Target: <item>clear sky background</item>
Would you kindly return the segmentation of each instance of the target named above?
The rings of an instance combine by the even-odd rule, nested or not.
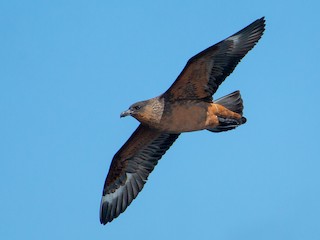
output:
[[[7,239],[238,239],[252,240],[289,239],[320,239],[320,188],[319,91],[320,87],[319,68],[320,38],[319,1],[235,1],[208,0],[186,1],[61,1],[11,1],[0,2],[0,239]],[[159,95],[170,86],[191,56],[236,32],[262,16],[266,17],[266,32],[256,47],[247,55],[216,93],[217,98],[236,90],[241,90],[245,106],[244,112],[249,122],[233,131],[217,134],[206,131],[183,134],[157,165],[140,195],[119,218],[104,226],[99,223],[99,208],[102,189],[112,157],[139,124],[134,118],[119,119],[119,114],[134,102]]]

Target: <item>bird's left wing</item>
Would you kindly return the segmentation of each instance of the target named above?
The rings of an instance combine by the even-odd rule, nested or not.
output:
[[[211,102],[213,93],[215,93],[219,86],[233,71],[242,58],[252,49],[261,37],[265,28],[265,20],[262,18],[257,20],[238,32],[224,40],[210,47],[199,53],[190,59],[181,73],[173,84],[163,95],[167,100],[172,101],[186,99],[206,99]]]
[[[112,161],[104,186],[100,209],[100,222],[103,224],[110,222],[125,210],[142,189],[148,177],[160,159],[170,147],[177,138],[178,138],[179,134],[173,134],[158,132],[140,124],[140,125],[122,147],[115,155]]]

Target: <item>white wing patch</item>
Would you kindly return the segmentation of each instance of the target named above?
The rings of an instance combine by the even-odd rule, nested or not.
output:
[[[241,35],[241,34],[233,36],[232,36],[228,38],[228,40],[232,40],[235,46],[236,45],[239,43],[239,39]]]
[[[113,201],[119,197],[122,197],[123,193],[125,187],[126,189],[126,184],[133,178],[133,174],[129,173],[126,173],[127,178],[125,184],[121,186],[112,193],[109,193],[103,196],[101,202],[101,207],[104,202],[109,202],[107,203],[112,204]]]

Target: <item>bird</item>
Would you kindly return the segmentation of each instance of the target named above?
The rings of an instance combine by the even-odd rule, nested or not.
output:
[[[113,158],[104,184],[100,207],[100,224],[107,224],[123,213],[143,188],[149,176],[161,158],[176,140],[181,133],[203,130],[214,132],[223,132],[231,130],[245,123],[246,119],[243,115],[243,103],[240,91],[236,91],[216,100],[212,97],[224,80],[230,75],[241,60],[257,43],[263,35],[265,28],[265,18],[262,17],[236,33],[190,58],[180,74],[167,91],[156,97],[132,104],[127,110],[121,113],[120,117],[132,116],[141,123]]]

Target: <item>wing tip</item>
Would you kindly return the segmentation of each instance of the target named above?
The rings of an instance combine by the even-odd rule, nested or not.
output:
[[[107,223],[112,221],[114,219],[109,220],[108,215],[109,214],[110,216],[108,209],[108,203],[106,202],[101,202],[100,213],[100,223],[104,225],[108,224]]]
[[[111,222],[120,215],[121,212],[117,211],[117,204],[115,203],[110,203],[107,201],[101,201],[100,212],[100,223],[104,225],[105,225],[110,222]]]
[[[255,46],[262,37],[264,33],[266,24],[265,21],[265,17],[263,16],[242,29],[224,40],[225,41],[231,40],[233,43],[231,52],[235,54],[239,54],[244,56],[248,52]]]
[[[265,30],[266,22],[265,16],[262,17],[253,22],[252,24],[256,26],[256,29],[261,31],[261,37],[262,35],[263,34]]]
[[[144,181],[142,177],[141,180],[137,179],[138,174],[126,173],[127,177],[126,184],[121,186],[111,193],[106,192],[102,197],[100,207],[100,223],[104,225],[111,222],[126,210],[126,209],[138,195],[142,190],[147,179],[147,177]]]
[[[265,18],[264,16],[256,20],[250,24],[246,27],[239,31],[239,32],[233,35],[244,34],[244,35],[248,34],[249,36],[252,35],[258,36],[258,39],[256,40],[259,40],[263,34],[265,30],[266,22]]]

